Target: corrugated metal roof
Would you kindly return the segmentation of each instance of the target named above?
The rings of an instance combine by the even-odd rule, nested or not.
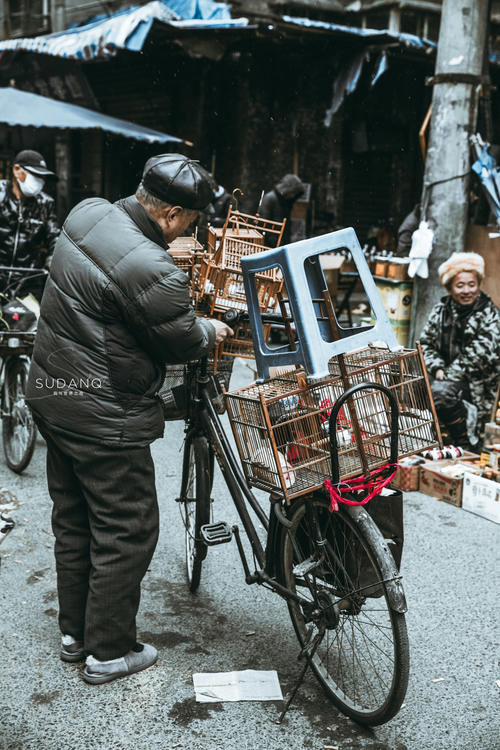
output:
[[[423,49],[430,47],[436,47],[435,43],[428,40],[424,40],[417,36],[412,34],[400,32],[392,32],[388,30],[370,29],[366,28],[352,27],[326,22],[319,21],[306,18],[299,18],[291,16],[283,16],[283,21],[289,24],[298,25],[307,28],[334,32],[339,35],[343,34],[366,39],[372,42],[398,42],[408,46]]]
[[[248,25],[248,19],[231,19],[229,7],[224,3],[207,0],[154,0],[143,6],[133,6],[110,16],[98,17],[85,24],[70,28],[62,32],[30,38],[12,39],[0,42],[0,52],[8,50],[22,50],[72,59],[89,60],[114,56],[120,50],[141,51],[154,21],[182,28],[214,28],[243,27]]]
[[[72,27],[62,32],[30,38],[5,40],[0,43],[0,51],[21,50],[86,61],[112,57],[120,50],[141,51],[154,23],[167,28],[183,30],[218,30],[236,28],[242,29],[251,26],[247,18],[231,18],[229,6],[224,3],[211,0],[154,0],[143,6],[134,6],[109,16],[98,17],[82,25]],[[422,49],[436,45],[413,34],[392,32],[387,30],[365,29],[285,15],[278,23],[265,23],[261,30],[272,33],[276,27],[284,23],[290,28],[329,33],[337,36],[356,37],[381,44],[397,42],[404,45]]]
[[[43,127],[59,129],[96,129],[133,139],[150,143],[165,143],[170,142],[187,143],[180,138],[130,122],[103,114],[83,107],[52,99],[10,87],[11,88],[0,88],[0,122],[10,126],[35,127]]]

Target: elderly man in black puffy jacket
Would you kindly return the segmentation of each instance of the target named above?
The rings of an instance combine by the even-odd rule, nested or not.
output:
[[[114,204],[99,198],[86,199],[70,212],[57,242],[44,295],[28,385],[28,402],[47,444],[47,474],[53,509],[62,660],[74,662],[87,658],[82,677],[89,683],[100,684],[141,670],[155,663],[158,654],[152,645],[137,643],[135,620],[140,598],[140,584],[152,557],[158,537],[158,513],[153,466],[149,444],[164,433],[164,419],[157,393],[163,380],[165,362],[184,362],[204,355],[233,331],[220,321],[197,318],[190,301],[187,275],[177,269],[167,252],[168,243],[180,235],[213,198],[209,174],[197,163],[179,154],[163,154],[147,161],[137,193]]]

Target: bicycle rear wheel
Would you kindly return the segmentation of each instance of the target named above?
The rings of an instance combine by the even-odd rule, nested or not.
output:
[[[202,526],[210,522],[210,499],[213,471],[213,462],[208,442],[205,437],[201,436],[186,440],[184,451],[182,479],[180,498],[183,509],[183,518],[185,529],[186,563],[186,572],[190,591],[195,592],[199,586],[203,561],[206,556],[207,548],[201,537],[200,530]]]
[[[361,724],[372,725],[382,724],[392,718],[400,708],[406,692],[409,670],[409,651],[405,617],[391,608],[381,572],[369,541],[345,511],[330,512],[328,500],[319,494],[310,498],[297,500],[290,513],[291,528],[282,532],[280,551],[281,572],[284,585],[311,602],[304,606],[292,601],[288,603],[291,618],[301,646],[311,647],[318,642],[311,660],[311,668],[331,699],[340,710]]]
[[[21,473],[28,465],[31,460],[35,446],[37,430],[30,410],[25,401],[25,394],[29,368],[29,363],[24,359],[17,357],[11,357],[6,364],[5,377],[3,389],[3,406],[2,427],[3,449],[7,465],[14,472]]]

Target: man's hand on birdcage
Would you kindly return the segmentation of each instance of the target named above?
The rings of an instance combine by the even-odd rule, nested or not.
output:
[[[216,333],[215,344],[221,344],[229,336],[234,336],[234,332],[232,328],[225,323],[219,320],[215,319],[210,319],[210,323],[214,326]]]

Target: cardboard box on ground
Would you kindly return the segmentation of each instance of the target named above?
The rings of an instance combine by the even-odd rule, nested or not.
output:
[[[466,468],[480,472],[479,465],[480,455],[469,452],[465,452],[461,458],[455,459],[445,459],[438,461],[426,460],[417,465],[405,465],[404,460],[400,465],[390,487],[404,491],[419,491],[455,505],[460,506],[462,476],[452,476],[464,472]]]
[[[428,461],[420,467],[419,492],[432,496],[461,508],[462,501],[463,479],[464,475],[467,471],[479,473],[479,455],[466,452],[463,457],[454,460],[448,459],[437,461]]]
[[[413,491],[418,491],[420,479],[420,472],[422,464],[418,465],[406,465],[400,464],[390,485],[393,489],[398,489],[404,492]]]
[[[500,472],[500,381],[490,416],[491,421],[485,425],[485,435],[482,453],[483,460],[493,471]]]
[[[500,484],[482,477],[466,473],[463,481],[462,504],[463,509],[494,522],[500,525]]]

